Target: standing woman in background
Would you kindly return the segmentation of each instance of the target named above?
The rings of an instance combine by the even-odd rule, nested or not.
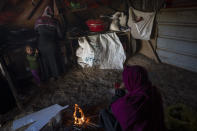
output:
[[[38,32],[39,36],[38,48],[39,48],[41,59],[41,75],[42,79],[46,81],[47,80],[50,78],[56,79],[59,77],[60,73],[64,73],[65,72],[65,68],[63,60],[63,57],[61,53],[60,48],[57,43],[58,39],[62,38],[63,37],[60,28],[58,20],[54,19],[53,16],[54,14],[52,9],[50,8],[52,7],[47,6],[44,11],[41,17],[38,18],[35,24],[35,30]]]

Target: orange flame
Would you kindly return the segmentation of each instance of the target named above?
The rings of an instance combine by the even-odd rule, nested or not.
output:
[[[75,110],[73,114],[74,120],[74,124],[80,126],[85,122],[85,118],[84,114],[82,110],[78,105],[79,104],[75,104]],[[81,117],[79,117],[78,118],[77,113],[79,113]]]

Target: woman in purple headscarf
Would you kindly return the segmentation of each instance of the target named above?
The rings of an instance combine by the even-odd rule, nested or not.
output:
[[[35,24],[35,30],[38,32],[39,36],[38,48],[39,48],[41,59],[41,75],[44,80],[46,80],[49,78],[57,78],[60,74],[61,73],[65,71],[64,66],[63,57],[60,52],[61,52],[57,42],[59,38],[62,38],[62,34],[60,30],[59,22],[55,19],[53,17],[53,9],[52,11],[51,7],[47,6],[44,11],[42,15],[37,20]]]
[[[103,110],[100,115],[101,121],[105,129],[108,131],[120,130],[125,131],[165,131],[163,109],[161,96],[157,88],[153,86],[148,78],[148,76],[147,72],[143,67],[139,66],[126,66],[123,72],[123,77],[124,87],[127,89],[128,93],[125,93],[123,89],[116,89],[116,92],[115,99],[112,103],[110,107],[110,110]]]

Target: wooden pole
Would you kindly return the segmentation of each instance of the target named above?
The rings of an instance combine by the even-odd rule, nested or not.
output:
[[[32,10],[27,19],[30,20],[31,18],[34,14],[38,8],[42,1],[43,0],[39,0],[38,2]]]
[[[61,0],[54,0],[54,4],[58,10],[58,12],[60,19],[61,26],[63,29],[63,33],[67,32],[66,31],[66,25],[67,25],[65,13],[66,13],[66,11],[63,5],[64,5],[63,1]]]
[[[150,40],[146,41],[148,42],[148,45],[152,52],[154,56],[155,60],[157,63],[161,63],[161,62],[155,50],[154,49]]]

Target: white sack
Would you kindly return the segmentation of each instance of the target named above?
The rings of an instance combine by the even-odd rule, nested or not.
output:
[[[110,30],[113,31],[120,31],[119,26],[119,20],[118,19],[114,19],[114,21],[113,19],[110,25]]]
[[[119,18],[120,24],[121,26],[126,27],[127,19],[127,15],[125,15],[122,11],[121,14]]]
[[[131,29],[131,33],[133,37],[133,38],[138,39],[146,40],[150,40],[150,38],[152,30],[154,20],[155,16],[155,13],[153,12],[144,12],[136,10],[131,7],[129,9],[129,16],[128,25]],[[139,18],[140,17],[144,18],[141,21],[137,22],[136,23],[133,17],[133,14]]]
[[[112,21],[110,25],[110,30],[115,31],[120,31],[120,26],[126,27],[127,20],[127,16],[122,12],[117,12],[112,16],[111,20],[112,18]]]
[[[88,67],[97,66],[101,69],[123,69],[123,64],[126,59],[125,53],[122,45],[118,37],[115,33],[110,33],[106,34],[100,34],[86,37],[82,37],[78,39],[79,45],[80,46],[77,50],[76,54],[78,57],[78,63],[83,67]]]

